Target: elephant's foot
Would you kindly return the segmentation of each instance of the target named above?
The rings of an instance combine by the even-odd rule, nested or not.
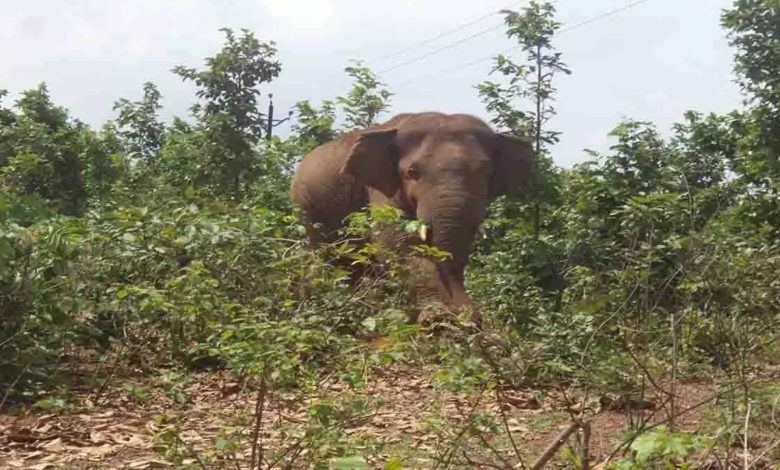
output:
[[[454,309],[441,303],[427,304],[419,314],[417,322],[422,326],[428,328],[433,328],[442,327],[446,325],[458,326],[468,331],[472,331],[476,332],[481,330],[481,316],[478,310],[471,306]]]

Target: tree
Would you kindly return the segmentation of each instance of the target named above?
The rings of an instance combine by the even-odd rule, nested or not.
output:
[[[99,132],[81,132],[81,141],[84,169],[84,175],[89,195],[99,203],[103,202],[117,190],[117,183],[129,175],[129,168],[127,156],[120,134],[111,122],[107,122]]]
[[[15,121],[15,115],[11,110],[0,105],[0,169],[4,166],[12,154],[13,148],[11,140],[11,128]],[[0,89],[0,102],[8,94],[7,90]]]
[[[235,201],[241,198],[243,185],[257,178],[255,146],[261,141],[266,119],[259,109],[260,84],[271,82],[281,71],[280,63],[276,59],[276,50],[273,43],[261,43],[250,31],[243,29],[241,37],[236,37],[231,29],[223,28],[226,38],[223,48],[214,56],[206,59],[206,67],[203,71],[178,65],[172,70],[184,80],[194,82],[198,88],[197,95],[203,102],[193,106],[193,113],[198,119],[205,138],[204,159],[202,172],[219,192],[230,195]]]
[[[309,101],[305,100],[297,103],[296,108],[298,116],[297,121],[291,128],[303,146],[310,149],[336,138],[337,133],[335,129],[336,111],[333,102],[327,100],[323,102],[319,109],[315,108]]]
[[[722,25],[727,30],[731,45],[735,48],[735,72],[740,86],[746,98],[745,103],[748,109],[740,119],[735,122],[736,132],[739,137],[732,167],[739,179],[747,188],[749,204],[743,204],[745,217],[753,227],[771,227],[776,236],[780,226],[780,46],[780,2],[776,0],[735,0],[732,8],[724,12],[721,19]]]
[[[683,173],[689,188],[702,189],[717,186],[724,182],[726,177],[725,171],[728,164],[734,160],[738,138],[733,129],[734,124],[740,122],[742,116],[738,113],[734,113],[724,116],[713,114],[704,115],[694,111],[689,111],[684,114],[685,121],[674,125],[674,136],[671,143],[674,149],[670,157],[671,164]]]
[[[375,124],[378,115],[389,109],[392,94],[372,71],[367,67],[363,66],[361,62],[357,61],[353,65],[345,68],[346,73],[354,80],[352,88],[346,96],[338,97],[337,101],[345,115],[346,122],[345,126],[347,130],[368,128]]]
[[[493,114],[492,122],[502,130],[526,138],[532,138],[536,157],[533,203],[534,232],[537,237],[540,233],[542,204],[551,202],[556,196],[555,185],[550,184],[554,173],[552,161],[549,156],[549,146],[558,142],[560,133],[546,128],[546,124],[556,113],[551,103],[554,99],[553,78],[560,73],[571,73],[552,44],[552,40],[560,25],[555,19],[555,8],[551,3],[532,1],[521,11],[503,10],[508,37],[516,40],[525,55],[524,64],[500,54],[491,73],[498,72],[508,80],[506,84],[487,81],[478,85],[479,93],[489,112]]]
[[[119,110],[119,115],[116,121],[118,125],[118,134],[125,143],[128,155],[132,158],[139,157],[148,163],[152,162],[162,146],[164,140],[165,130],[164,125],[159,121],[158,112],[162,107],[159,103],[161,96],[159,91],[153,83],[148,82],[143,84],[143,98],[139,101],[132,102],[124,98],[115,102],[113,110]]]
[[[66,214],[73,215],[82,212],[87,202],[87,189],[82,175],[83,167],[82,155],[84,149],[81,137],[83,133],[91,132],[87,126],[78,122],[71,122],[66,109],[54,105],[51,101],[47,86],[41,83],[37,88],[23,92],[21,97],[16,103],[17,112],[12,123],[2,131],[12,151],[5,164],[0,170],[0,185],[17,194],[36,194],[56,206],[58,210]]]
[[[735,49],[735,71],[740,87],[746,95],[746,104],[751,107],[751,119],[746,129],[753,136],[752,152],[745,152],[743,169],[745,175],[753,184],[764,185],[768,184],[767,177],[775,184],[780,177],[780,46],[780,3],[776,0],[736,0],[731,8],[722,14],[722,26],[727,29],[730,43]]]

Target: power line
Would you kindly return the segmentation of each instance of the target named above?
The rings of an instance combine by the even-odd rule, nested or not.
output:
[[[449,49],[451,49],[463,43],[476,38],[503,27],[503,23],[484,29],[476,33],[459,40],[436,49],[425,53],[377,72],[379,75],[390,72],[397,69],[421,60]]]
[[[430,43],[472,25],[480,22],[497,14],[502,10],[510,8],[526,0],[517,0],[498,9],[452,28],[444,31],[432,37],[423,40],[399,50],[376,59],[376,61],[381,61],[404,54],[406,52],[422,45]],[[455,47],[463,43],[486,34],[503,26],[503,22],[501,24],[482,30],[472,35],[434,50],[400,63],[391,66],[377,72],[377,76],[386,73]],[[323,77],[315,83],[315,87],[326,81],[341,75],[344,70],[339,70]]]
[[[620,13],[645,3],[650,0],[638,0],[633,2],[590,18],[570,26],[560,29],[556,34],[561,34],[587,25]]]
[[[383,61],[403,54],[408,51],[423,45],[428,44],[451,34],[478,23],[495,15],[501,11],[512,7],[516,4],[521,2],[515,1],[489,13],[442,32],[432,37],[417,42],[395,52],[383,56],[376,59],[378,61]]]
[[[559,35],[579,28],[604,19],[640,5],[650,0],[637,0],[630,3],[589,18],[580,22],[564,27],[555,34]],[[411,79],[393,87],[395,89],[402,88],[414,83],[446,74],[484,62],[491,60],[496,56],[489,56],[462,63],[454,67],[443,70],[417,78]],[[520,46],[512,46],[499,54],[506,54]]]

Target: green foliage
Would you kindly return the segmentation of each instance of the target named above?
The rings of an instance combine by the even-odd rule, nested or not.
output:
[[[141,158],[147,162],[152,162],[163,145],[165,132],[164,125],[159,121],[158,112],[161,108],[160,102],[161,94],[153,83],[148,82],[143,84],[143,98],[139,101],[133,103],[123,97],[114,104],[114,110],[120,111],[116,121],[119,129],[119,135],[124,143],[129,158]]]
[[[248,30],[237,36],[225,28],[225,45],[199,70],[178,66],[173,72],[198,86],[193,122],[160,123],[160,93],[147,82],[141,101],[117,100],[118,120],[93,131],[53,103],[45,85],[25,92],[11,108],[0,106],[0,387],[12,403],[22,395],[32,395],[35,408],[55,413],[71,409],[61,362],[74,348],[116,358],[154,376],[154,385],[182,411],[190,404],[191,368],[226,367],[262,403],[277,400],[306,413],[306,423],[273,424],[281,438],[266,450],[265,461],[310,468],[368,468],[368,445],[347,435],[380,404],[365,389],[370,369],[408,360],[437,366],[432,381],[436,389],[500,397],[510,387],[535,385],[540,393],[565,384],[592,395],[590,403],[616,395],[620,403],[639,403],[668,378],[714,376],[721,380],[732,407],[720,413],[715,440],[658,427],[639,436],[617,468],[684,467],[693,457],[715,445],[732,447],[747,415],[758,430],[769,429],[777,391],[749,386],[761,369],[778,361],[777,332],[780,264],[778,174],[777,1],[739,0],[722,17],[737,52],[737,74],[748,99],[745,110],[724,115],[686,113],[668,140],[650,123],[627,119],[612,130],[609,150],[567,170],[554,168],[550,155],[560,133],[549,128],[557,76],[571,73],[552,44],[559,27],[551,3],[533,2],[519,12],[505,11],[507,33],[524,51],[521,59],[499,56],[493,69],[503,80],[479,84],[479,93],[499,130],[533,138],[538,157],[534,194],[502,198],[492,205],[468,273],[468,288],[484,311],[485,329],[475,333],[444,323],[432,339],[408,322],[422,308],[406,286],[417,274],[417,258],[443,259],[450,255],[430,247],[334,243],[310,249],[287,197],[290,179],[299,157],[346,131],[370,127],[389,106],[392,95],[370,70],[358,63],[345,69],[355,83],[347,95],[319,106],[300,101],[290,137],[262,140],[266,118],[260,111],[260,87],[276,78],[281,70],[273,43],[261,43]],[[459,424],[432,417],[439,436],[437,462],[468,466],[482,460],[503,468],[513,461],[507,423],[474,409]],[[217,465],[239,461],[253,417],[241,414],[201,456],[183,439],[180,415],[159,415],[156,450],[176,464],[195,457]],[[373,207],[349,216],[343,235],[361,241],[382,230],[406,239],[421,227],[391,207]],[[123,393],[141,404],[152,399],[151,389],[124,379]],[[330,379],[348,385],[336,398],[321,391]],[[389,345],[373,350],[361,339],[387,336]],[[354,283],[346,266],[364,268],[369,274]],[[628,411],[633,429],[642,429],[644,416]],[[398,459],[387,461],[384,468],[402,468]]]
[[[336,136],[336,132],[334,128],[336,119],[336,112],[334,104],[330,101],[324,101],[318,110],[307,101],[302,101],[296,105],[297,113],[297,121],[292,127],[293,132],[301,142],[304,148],[310,149],[334,139]]]
[[[490,299],[526,297],[521,306],[511,302],[501,302],[492,308],[511,314],[502,317],[509,321],[524,323],[530,318],[532,309],[540,307],[538,299],[532,299],[535,280],[542,283],[553,297],[559,298],[563,284],[562,275],[563,244],[556,240],[554,235],[561,230],[561,220],[552,215],[559,204],[562,182],[549,154],[549,147],[557,142],[559,133],[548,128],[549,121],[556,113],[551,103],[554,99],[555,89],[553,82],[555,75],[571,73],[552,44],[553,36],[560,26],[555,19],[555,9],[552,4],[533,1],[520,11],[504,11],[508,37],[517,41],[525,56],[523,63],[503,55],[498,56],[491,74],[500,73],[505,83],[486,81],[477,86],[479,94],[498,129],[522,137],[532,139],[535,155],[533,173],[533,188],[530,194],[514,195],[494,202],[489,211],[489,218],[485,225],[485,238],[478,243],[477,252],[486,257],[477,260],[478,266],[483,262],[498,266],[497,270],[489,269],[485,276],[477,276],[476,285]],[[517,264],[529,267],[522,273],[516,269]],[[504,273],[501,277],[493,276],[498,271]]]
[[[780,170],[778,159],[780,155],[780,110],[777,105],[780,101],[780,86],[777,78],[780,74],[780,51],[777,46],[780,36],[780,31],[777,26],[780,21],[780,4],[775,0],[736,0],[732,8],[723,13],[722,24],[728,31],[731,44],[734,48],[736,61],[735,70],[740,84],[748,99],[748,103],[753,105],[753,120],[760,150],[755,158],[760,159],[775,180]]]
[[[634,454],[633,458],[621,461],[609,468],[631,470],[652,467],[679,468],[683,469],[694,468],[693,464],[687,460],[693,453],[706,450],[711,446],[712,440],[706,437],[692,434],[673,432],[663,426],[659,427],[644,433],[636,438],[630,447]]]
[[[536,153],[558,141],[558,132],[545,129],[545,125],[555,114],[555,110],[550,104],[556,91],[553,85],[555,75],[561,73],[567,74],[571,73],[552,44],[552,40],[560,25],[555,19],[555,8],[551,3],[532,1],[520,11],[504,10],[505,20],[508,37],[517,41],[521,49],[526,55],[524,64],[520,64],[502,54],[497,57],[492,73],[499,72],[509,82],[505,85],[487,81],[477,86],[488,111],[494,114],[493,122],[501,129],[519,136],[534,137]],[[530,101],[524,108],[517,106],[526,100]]]
[[[780,40],[780,31],[777,26],[780,18],[780,4],[775,0],[736,0],[731,9],[724,11],[721,21],[735,50],[735,72],[746,99],[747,111],[740,120],[737,132],[740,137],[738,141],[735,170],[744,183],[750,186],[750,191],[761,201],[755,201],[756,219],[776,227],[780,224],[778,204],[778,182],[780,178],[780,86],[777,78],[780,71],[780,53],[777,45]]]
[[[359,62],[355,62],[354,65],[345,68],[345,72],[354,80],[353,87],[346,96],[337,98],[337,102],[341,105],[346,121],[345,128],[348,130],[368,128],[375,124],[377,116],[389,108],[392,93],[385,89],[383,84],[379,79],[369,68],[364,66]]]
[[[242,198],[246,183],[258,179],[257,156],[254,148],[261,140],[265,127],[265,118],[259,108],[260,84],[271,82],[281,71],[280,63],[276,59],[276,50],[273,43],[261,43],[249,30],[242,30],[242,35],[237,38],[231,29],[223,28],[226,38],[225,46],[214,56],[206,59],[206,67],[203,71],[178,65],[172,70],[184,80],[194,82],[198,88],[197,95],[204,102],[193,106],[193,112],[199,122],[197,143],[203,150],[197,165],[197,174],[221,194],[231,196],[235,201]]]
[[[83,176],[83,163],[80,157],[84,150],[82,134],[92,132],[80,123],[71,121],[66,110],[52,104],[46,84],[41,84],[38,88],[25,91],[17,102],[13,123],[3,130],[3,134],[13,150],[5,159],[5,165],[0,168],[0,187],[18,194],[29,195],[38,195],[62,212],[72,215],[81,213],[86,205],[87,193]]]

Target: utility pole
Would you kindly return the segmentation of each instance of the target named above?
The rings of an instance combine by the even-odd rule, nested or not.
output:
[[[287,117],[283,119],[279,120],[274,120],[274,115],[273,94],[269,92],[269,103],[267,115],[266,136],[266,140],[270,140],[273,132],[273,128],[276,127],[291,118],[293,114],[292,110],[289,111]]]

